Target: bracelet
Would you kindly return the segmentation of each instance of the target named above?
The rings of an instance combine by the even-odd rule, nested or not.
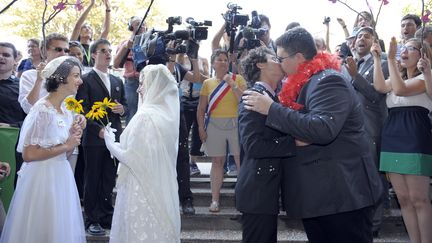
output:
[[[346,25],[345,25],[341,27],[344,29],[346,29]]]
[[[106,12],[111,12],[111,9],[106,9]]]

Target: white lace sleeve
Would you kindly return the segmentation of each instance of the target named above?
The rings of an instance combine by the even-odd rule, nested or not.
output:
[[[54,122],[56,121],[56,115],[55,111],[49,108],[42,104],[37,104],[39,105],[33,107],[28,115],[24,121],[21,131],[19,141],[17,148],[17,152],[22,152],[25,146],[34,145],[38,145],[44,148],[48,148],[58,144],[62,143],[61,136],[55,135],[56,131]]]

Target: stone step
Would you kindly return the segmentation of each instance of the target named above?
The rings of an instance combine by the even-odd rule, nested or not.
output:
[[[193,197],[194,201],[193,202],[194,206],[209,206],[211,202],[212,197],[211,196],[211,190],[210,188],[206,188],[202,187],[204,188],[191,188],[192,194],[193,192]],[[235,197],[234,188],[222,188],[220,192],[220,205],[224,207],[234,207],[235,205]]]
[[[209,212],[207,205],[206,207],[195,207],[196,213],[195,215],[181,215],[182,223],[182,230],[241,230],[241,225],[239,221],[242,213],[231,207],[225,207],[221,206],[220,212],[216,213]],[[400,211],[399,209],[386,209],[384,213],[382,228],[387,232],[405,232],[405,228],[403,222]],[[283,230],[297,229],[302,230],[302,225],[300,220],[290,219],[286,217],[284,212],[281,212],[279,216],[279,228]]]
[[[198,230],[193,231],[182,231],[181,238],[181,243],[241,243],[242,234],[241,231],[233,230],[208,230],[204,231]],[[301,230],[291,229],[293,230],[278,230],[278,243],[308,243],[307,238],[305,233]],[[409,243],[409,239],[406,233],[382,233],[379,237],[374,239],[373,243]]]
[[[190,177],[190,182],[191,188],[210,188],[210,179],[209,175],[201,175],[197,176],[195,175]],[[234,188],[237,181],[237,177],[236,176],[232,176],[224,175],[224,178],[222,187],[225,188]]]

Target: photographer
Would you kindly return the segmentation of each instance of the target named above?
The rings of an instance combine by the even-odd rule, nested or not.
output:
[[[122,42],[117,49],[117,52],[114,58],[113,64],[114,68],[118,69],[123,67],[121,64],[124,62],[124,75],[123,75],[125,82],[125,94],[129,111],[126,118],[126,122],[127,124],[136,112],[138,100],[138,95],[136,91],[138,87],[139,72],[135,69],[133,61],[133,57],[132,52],[128,53],[127,57],[125,57],[128,50],[132,48],[133,43],[133,39],[142,19],[141,17],[133,16],[128,22],[128,30],[131,31],[131,35],[129,39]],[[139,29],[138,34],[141,34],[145,32],[146,28],[145,24]],[[123,61],[124,57],[127,60]]]
[[[183,104],[181,100],[180,105],[180,124],[179,143],[176,170],[177,168],[177,177],[179,189],[179,198],[181,205],[183,214],[187,215],[191,215],[195,214],[195,210],[193,206],[193,197],[190,188],[190,177],[189,154],[188,135],[189,135],[186,123]],[[172,53],[168,55],[168,61],[166,64],[169,70],[174,76],[177,82],[179,83],[185,79],[193,83],[201,82],[208,78],[199,72],[198,51],[199,47],[198,43],[193,40],[188,40],[187,49],[186,53],[191,63],[191,67],[193,71],[189,71],[180,64],[176,62],[176,53]],[[172,40],[167,43],[167,50],[176,50],[176,41]],[[181,92],[180,86],[178,91]]]

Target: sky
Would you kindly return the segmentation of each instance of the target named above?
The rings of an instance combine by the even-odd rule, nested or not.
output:
[[[344,19],[349,30],[351,32],[356,13],[349,9],[341,3],[333,3],[327,0],[235,0],[231,2],[241,6],[240,14],[246,14],[250,15],[251,11],[255,10],[260,14],[264,14],[269,17],[272,27],[270,32],[271,36],[274,40],[283,33],[287,24],[294,21],[298,22],[310,32],[314,35],[325,37],[325,25],[322,24],[324,17],[331,17],[330,28],[330,48],[333,50],[336,45],[344,41],[344,36],[341,26],[337,23],[336,18],[340,17]],[[224,21],[221,14],[227,11],[227,4],[231,1],[217,0],[155,0],[162,14],[166,18],[170,16],[182,16],[184,22],[187,17],[192,17],[197,21],[212,20],[212,25],[208,30],[208,39],[200,44],[200,55],[209,58],[211,53],[210,48],[210,42],[214,35],[220,28]],[[381,13],[378,21],[377,30],[380,37],[387,46],[389,41],[392,36],[399,37],[400,29],[400,22],[403,7],[410,5],[416,9],[420,9],[421,0],[389,0],[389,4],[382,7]],[[368,10],[365,0],[342,0],[358,11]],[[26,41],[18,38],[13,38],[13,43],[15,43],[19,49],[25,53]],[[370,4],[375,15],[380,4],[379,0],[369,0]],[[3,29],[3,34],[0,34],[0,41],[11,41],[11,39],[6,35]],[[146,9],[137,9],[136,15],[144,15]],[[156,29],[161,30],[166,29],[168,26],[156,26]],[[185,29],[186,25],[174,27],[177,29]]]

